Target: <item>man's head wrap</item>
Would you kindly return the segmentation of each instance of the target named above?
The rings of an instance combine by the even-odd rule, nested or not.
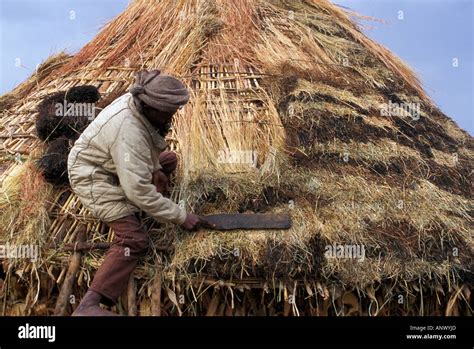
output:
[[[161,111],[174,113],[188,102],[189,98],[189,92],[183,83],[177,79],[169,75],[161,75],[160,70],[154,70],[150,71],[141,71],[137,73],[135,83],[129,90],[137,102],[142,102],[148,106]]]

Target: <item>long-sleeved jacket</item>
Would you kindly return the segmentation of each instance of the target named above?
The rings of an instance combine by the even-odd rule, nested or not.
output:
[[[131,94],[127,93],[115,101],[101,112],[97,116],[86,129],[75,143],[68,157],[68,174],[72,190],[79,198],[83,205],[87,208],[98,218],[105,222],[109,222],[134,213],[141,210],[160,222],[172,222],[176,224],[182,224],[186,217],[186,212],[175,203],[157,192],[155,187],[152,183],[152,173],[162,168],[158,160],[159,153],[166,148],[166,142],[145,117],[137,111]]]

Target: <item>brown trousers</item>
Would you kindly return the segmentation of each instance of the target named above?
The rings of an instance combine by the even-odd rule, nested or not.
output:
[[[128,281],[138,261],[147,251],[149,244],[148,236],[147,236],[138,214],[132,215],[107,223],[114,231],[114,239],[104,261],[95,274],[90,290],[94,291],[102,295],[102,303],[110,305],[114,304],[127,286]],[[162,167],[161,171],[168,176],[176,169],[177,163],[177,158],[175,153],[166,151],[160,154],[159,160]],[[158,178],[154,173],[153,182],[156,185]]]

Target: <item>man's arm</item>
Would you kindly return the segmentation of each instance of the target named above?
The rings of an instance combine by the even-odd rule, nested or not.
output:
[[[156,187],[152,183],[152,178],[153,164],[151,154],[151,150],[146,140],[146,136],[142,134],[140,130],[132,129],[127,129],[126,125],[122,125],[118,135],[110,150],[111,155],[119,178],[120,184],[124,191],[127,198],[139,208],[144,211],[158,221],[163,222],[172,222],[179,225],[183,224],[186,219],[186,212],[175,203],[156,191]]]

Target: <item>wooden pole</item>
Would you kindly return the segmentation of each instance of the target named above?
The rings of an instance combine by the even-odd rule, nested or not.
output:
[[[97,242],[93,243],[87,242],[79,242],[77,243],[64,245],[63,249],[64,251],[81,252],[86,252],[91,250],[100,249],[105,249],[103,250],[110,248],[111,244],[112,243],[106,242]]]
[[[81,243],[69,244],[64,245],[63,250],[66,251],[78,251],[87,252],[93,250],[105,250],[110,248],[111,244],[112,243],[106,242],[97,242],[93,243],[87,242],[79,242]],[[154,247],[158,251],[169,251],[173,247],[169,246],[162,245],[158,245]]]
[[[127,290],[127,303],[128,315],[131,316],[137,316],[137,312],[136,291],[136,281],[133,275],[131,275],[129,279]]]
[[[213,292],[212,298],[207,310],[206,316],[216,316],[216,313],[218,309],[219,303],[219,293],[217,289],[214,289]]]
[[[157,263],[157,268],[152,288],[152,316],[161,316],[161,300],[162,278],[162,267],[158,260]]]
[[[80,251],[76,251],[71,256],[69,265],[68,270],[58,296],[57,301],[54,312],[54,316],[62,316],[66,315],[66,311],[72,291],[73,285],[76,279],[76,275],[80,267],[81,260],[82,254]],[[77,228],[77,243],[84,242],[86,239],[87,227],[82,224]]]

